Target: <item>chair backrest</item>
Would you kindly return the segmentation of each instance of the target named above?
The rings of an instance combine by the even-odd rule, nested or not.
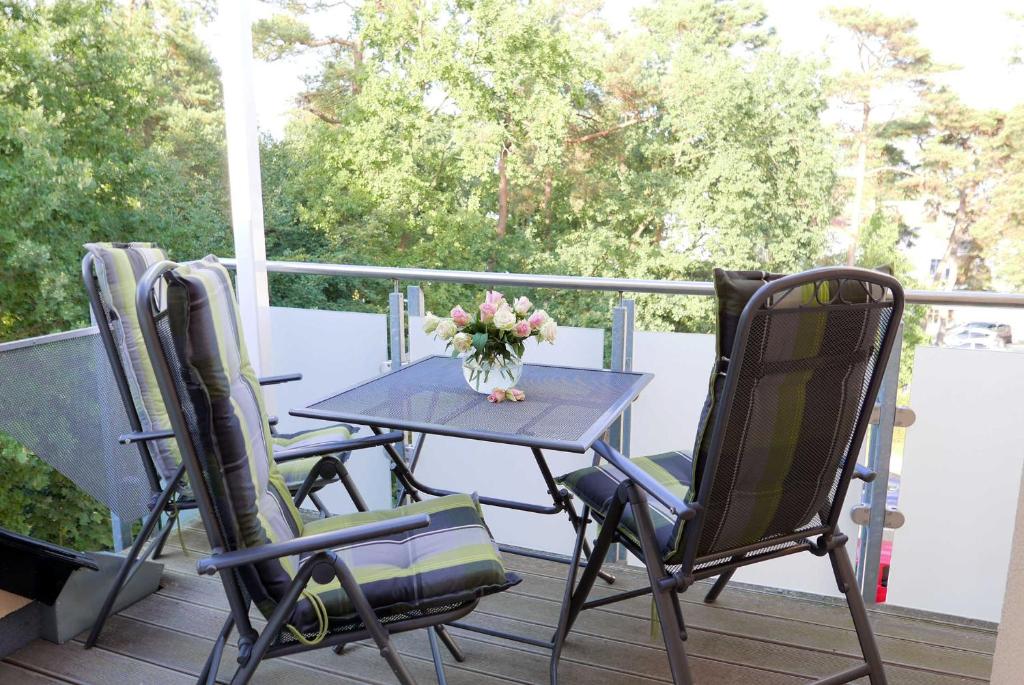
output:
[[[138,281],[149,266],[167,259],[165,252],[152,243],[131,243],[89,243],[84,246],[87,251],[82,263],[82,275],[93,313],[126,411],[135,431],[162,431],[171,427],[139,326],[135,300]],[[179,451],[173,439],[138,442],[155,490],[173,477],[181,462]]]
[[[140,323],[180,451],[213,549],[233,550],[288,540],[302,534],[302,521],[273,458],[267,413],[258,381],[245,348],[233,287],[227,271],[213,256],[181,265],[166,262],[153,266],[141,280],[137,296]],[[241,580],[252,598],[264,612],[279,599],[296,571],[299,560],[289,558],[263,562],[241,572]],[[152,298],[164,287],[167,307],[161,308]]]
[[[688,526],[686,562],[692,564],[774,551],[835,529],[902,314],[905,299],[899,281],[881,272],[850,268],[824,268],[790,276],[715,271],[716,291],[719,297],[720,335],[732,336],[731,352],[717,363],[709,420],[710,432],[698,438],[696,499],[703,511]]]

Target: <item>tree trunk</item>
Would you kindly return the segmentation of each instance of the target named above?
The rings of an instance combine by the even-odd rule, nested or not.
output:
[[[859,239],[863,214],[864,189],[866,173],[868,132],[871,107],[867,102],[863,106],[863,112],[861,128],[858,137],[858,157],[855,169],[855,181],[854,204],[852,209],[849,244],[847,256],[847,265],[855,265],[859,244]]]
[[[545,176],[543,191],[543,213],[544,221],[547,237],[550,237],[552,220],[552,204],[553,182],[553,172],[549,170]]]
[[[934,277],[934,281],[939,290],[952,291],[960,284],[963,273],[963,257],[960,253],[961,245],[971,237],[967,217],[967,194],[961,190],[957,210],[944,254],[937,267]],[[938,316],[938,327],[936,333],[936,344],[941,344],[953,310],[946,309]]]
[[[504,238],[506,234],[509,215],[509,185],[507,173],[507,160],[511,143],[506,141],[502,146],[498,162],[498,174],[499,178],[498,193],[498,217],[496,231],[499,238]]]

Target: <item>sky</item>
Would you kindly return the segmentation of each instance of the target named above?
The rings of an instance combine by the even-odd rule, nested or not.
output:
[[[939,77],[959,93],[969,105],[1005,109],[1024,101],[1024,66],[1013,68],[1008,63],[1014,46],[1024,43],[1024,31],[1007,17],[1010,10],[1024,11],[1024,0],[896,0],[843,3],[832,0],[762,0],[768,14],[769,23],[777,29],[782,50],[818,59],[828,52],[835,68],[844,68],[843,57],[853,51],[844,49],[843,38],[834,27],[820,17],[824,8],[832,4],[868,6],[891,15],[907,15],[919,21],[918,35],[924,45],[932,50],[934,61],[961,67]],[[254,68],[256,106],[260,129],[278,138],[282,136],[296,95],[302,88],[302,75],[314,71],[316,56],[300,60],[293,59],[273,64],[256,61]],[[607,0],[603,14],[613,26],[628,28],[631,10],[651,0]],[[315,26],[328,27],[331,33],[344,33],[347,22],[345,8],[322,13]],[[206,39],[216,53],[220,28],[214,24],[206,32]],[[263,3],[253,2],[253,19],[268,15],[273,10]]]

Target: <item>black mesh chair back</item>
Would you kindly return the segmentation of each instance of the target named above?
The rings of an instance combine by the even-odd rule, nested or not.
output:
[[[735,341],[727,365],[706,463],[701,463],[697,499],[703,508],[695,521],[689,558],[702,565],[743,555],[748,557],[777,550],[835,528],[876,397],[881,379],[903,309],[903,292],[898,282],[886,274],[861,269],[825,268],[774,280],[760,287],[738,315]]]

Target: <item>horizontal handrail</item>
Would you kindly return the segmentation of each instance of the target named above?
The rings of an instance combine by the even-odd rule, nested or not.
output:
[[[446,282],[497,287],[519,287],[611,292],[701,296],[714,296],[714,288],[711,282],[616,278],[483,272],[360,265],[347,265],[307,262],[268,261],[266,267],[268,272],[320,275],[400,281]],[[938,306],[1024,307],[1024,294],[1000,292],[907,290],[905,294],[908,303]],[[230,268],[236,268],[236,259],[223,259],[221,263]]]

